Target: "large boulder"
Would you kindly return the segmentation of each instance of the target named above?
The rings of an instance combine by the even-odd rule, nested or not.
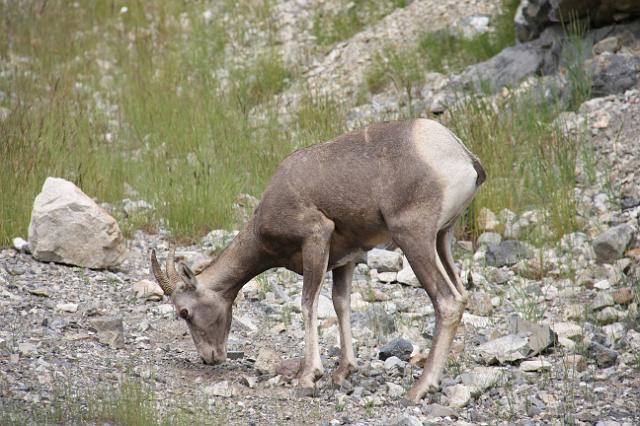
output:
[[[122,262],[126,254],[124,239],[116,221],[73,183],[60,178],[48,177],[45,182],[41,192],[35,199],[29,229],[29,245],[35,259],[92,268],[107,268],[116,266]]]
[[[571,21],[577,18],[588,23],[591,28],[596,28],[625,21],[635,16],[640,16],[640,2],[633,0],[521,0],[515,16],[516,35],[517,41],[524,42],[537,38],[548,26],[561,24],[570,25]]]

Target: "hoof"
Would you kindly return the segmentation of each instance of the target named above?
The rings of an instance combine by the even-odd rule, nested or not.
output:
[[[294,393],[297,398],[315,397],[318,395],[317,388],[314,386],[311,387],[307,387],[299,385],[295,390]]]
[[[350,375],[356,371],[357,371],[357,367],[353,365],[349,365],[345,366],[339,366],[337,370],[331,376],[333,384],[339,387],[343,384]]]
[[[427,393],[434,394],[439,392],[440,390],[439,386],[433,385],[428,385],[423,389],[419,389],[416,385],[409,390],[405,396],[404,400],[405,399],[411,403],[418,404]]]

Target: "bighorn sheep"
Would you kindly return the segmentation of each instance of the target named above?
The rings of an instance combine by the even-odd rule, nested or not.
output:
[[[168,257],[165,275],[152,251],[151,258],[153,273],[164,291],[171,299],[179,316],[186,320],[200,357],[208,364],[222,362],[226,357],[226,344],[232,317],[232,304],[240,289],[254,276],[272,267],[284,267],[303,275],[302,311],[305,325],[304,361],[298,374],[299,386],[313,390],[316,380],[324,374],[318,344],[317,302],[326,271],[333,271],[332,297],[339,324],[341,351],[339,366],[331,378],[339,385],[357,366],[352,345],[350,318],[350,294],[355,255],[391,239],[402,249],[422,286],[428,294],[435,308],[436,326],[433,343],[421,377],[405,397],[418,402],[427,391],[437,391],[446,359],[468,297],[454,265],[451,253],[451,230],[457,218],[462,214],[485,179],[485,173],[479,161],[453,133],[435,121],[418,119],[409,121],[374,124],[346,134],[327,142],[296,151],[280,164],[251,220],[220,256],[197,276],[183,263],[176,272],[172,250]]]

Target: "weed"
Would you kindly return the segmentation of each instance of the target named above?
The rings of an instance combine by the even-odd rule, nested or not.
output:
[[[367,0],[355,0],[336,10],[329,10],[321,8],[314,14],[312,31],[317,43],[322,46],[330,45],[349,38],[360,31],[365,27],[376,22],[397,8],[402,8],[406,6],[407,0],[379,0],[375,1]]]

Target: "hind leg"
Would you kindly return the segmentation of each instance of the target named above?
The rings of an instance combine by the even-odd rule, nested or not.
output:
[[[428,392],[436,392],[439,388],[439,383],[451,345],[463,313],[467,297],[460,292],[448,273],[443,261],[438,252],[438,233],[426,220],[421,223],[416,223],[415,218],[410,227],[396,226],[392,230],[393,238],[402,249],[409,261],[421,285],[426,291],[434,306],[436,318],[436,324],[433,342],[422,375],[407,394],[406,398],[417,403]]]
[[[349,263],[333,270],[333,277],[332,298],[334,307],[337,315],[340,334],[341,355],[338,369],[333,373],[332,378],[333,383],[337,385],[341,385],[349,375],[356,370],[357,365],[353,349],[350,319],[350,301],[353,273],[355,266],[354,262]]]

